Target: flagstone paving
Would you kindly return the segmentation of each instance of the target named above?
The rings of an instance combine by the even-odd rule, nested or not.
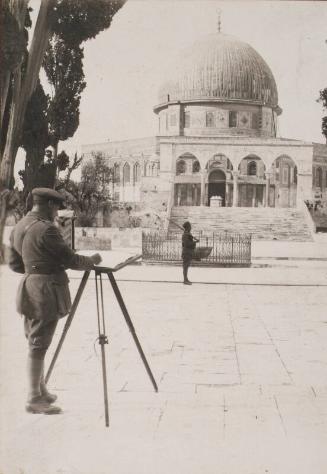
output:
[[[119,285],[139,338],[159,387],[159,392],[155,393],[109,285],[105,287],[106,328],[109,339],[107,350],[110,428],[105,428],[100,350],[95,309],[94,281],[90,279],[48,385],[58,394],[63,415],[49,417],[24,413],[26,348],[21,320],[14,311],[14,294],[20,277],[1,267],[1,313],[0,368],[1,372],[0,437],[0,474],[303,474],[327,474],[327,291],[327,268],[268,269],[190,269],[195,283],[190,287],[179,284],[180,268],[154,267],[134,267],[117,274]],[[76,292],[81,274],[70,272],[72,295]],[[49,362],[63,327],[62,320],[46,362]]]

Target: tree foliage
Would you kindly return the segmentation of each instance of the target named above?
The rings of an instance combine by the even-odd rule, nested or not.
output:
[[[109,185],[112,179],[112,170],[108,165],[105,158],[101,153],[96,153],[91,161],[85,164],[82,170],[80,182],[68,180],[62,181],[62,185],[69,194],[68,200],[75,211],[77,215],[79,225],[90,226],[94,223],[97,212],[105,207],[111,206],[111,199]]]
[[[79,156],[75,153],[73,158],[71,162],[70,158],[68,164],[63,170],[67,170],[66,176],[62,179],[60,179],[60,184],[62,188],[70,182],[72,172],[79,168],[81,164],[83,159],[83,155]],[[59,154],[58,157],[59,158],[61,154]],[[66,152],[61,152],[64,153]]]
[[[82,42],[96,37],[98,33],[110,27],[113,15],[122,7],[126,0],[78,0],[58,0],[54,15],[54,25],[53,29],[54,33],[63,38],[66,43],[80,45]]]
[[[2,253],[2,243],[6,216],[14,183],[13,176],[15,161],[18,149],[21,144],[23,127],[27,106],[37,85],[41,66],[49,40],[52,34],[57,34],[71,49],[75,48],[75,57],[81,57],[81,50],[77,48],[84,41],[90,38],[94,38],[99,32],[109,27],[113,16],[124,4],[124,0],[51,0],[41,1],[27,60],[22,66],[23,59],[26,49],[26,34],[24,27],[28,21],[28,0],[3,0],[1,20],[5,18],[0,25],[1,42],[0,47],[1,72],[0,77],[1,85],[1,122],[0,189],[0,253]],[[75,111],[68,111],[67,115],[73,118],[75,124],[71,127],[66,119],[67,130],[60,129],[60,134],[71,136],[78,125],[78,113],[74,101]],[[58,136],[57,129],[60,120],[56,120],[53,135]],[[65,94],[60,100],[60,104],[69,102]],[[54,116],[61,110],[60,105],[53,108],[58,112],[50,114]],[[31,132],[30,138],[34,137]]]
[[[93,159],[86,163],[82,170],[81,181],[85,183],[89,189],[93,192],[106,199],[109,197],[109,188],[108,186],[111,180],[112,176],[112,170],[109,166],[106,159],[102,153],[98,152],[93,154]]]
[[[326,88],[320,91],[320,101],[322,102],[323,108],[326,112],[327,110],[327,88]],[[326,139],[326,143],[327,141],[327,115],[322,118],[322,132]]]
[[[1,50],[0,63],[1,110],[0,152],[2,157],[6,143],[6,138],[9,124],[13,94],[13,73],[21,67],[23,78],[26,71],[26,66],[28,54],[27,50],[28,38],[28,30],[31,26],[30,9],[26,9],[26,12],[22,27],[17,19],[9,8],[8,0],[6,1],[0,19]]]
[[[49,105],[48,115],[49,131],[52,146],[56,148],[59,141],[64,141],[73,136],[77,129],[79,124],[79,109],[82,92],[86,86],[83,69],[83,50],[78,44],[71,47],[60,38],[54,34],[50,42],[44,58],[43,65],[52,90],[52,96]]]
[[[39,81],[27,106],[23,128],[21,144],[26,153],[25,165],[25,169],[19,172],[24,185],[24,197],[26,198],[28,194],[34,187],[51,185],[52,180],[53,170],[47,169],[43,164],[45,149],[50,143],[49,139],[47,113],[49,99]]]
[[[9,9],[9,1],[4,2],[2,14],[0,17],[1,44],[3,45],[1,49],[1,76],[8,72],[13,72],[14,70],[21,62],[27,46],[25,33],[20,28],[17,19]]]
[[[81,95],[86,86],[84,78],[83,63],[84,52],[81,44],[85,41],[92,38],[105,29],[109,27],[113,16],[122,5],[124,1],[92,0],[81,0],[77,2],[73,0],[57,0],[53,18],[53,34],[44,57],[43,66],[52,91],[48,112],[49,131],[51,144],[55,150],[54,155],[56,159],[58,143],[72,137],[75,133],[79,125]]]
[[[16,66],[14,70],[5,75],[4,80],[1,85],[1,124],[3,121],[3,110],[8,110],[8,126],[2,138],[4,143],[1,154],[0,161],[0,197],[1,201],[0,224],[0,243],[3,235],[4,222],[6,211],[6,204],[7,198],[13,185],[13,172],[16,155],[20,144],[22,131],[27,105],[37,84],[41,64],[51,31],[51,15],[55,0],[49,0],[46,2],[41,2],[28,57],[23,64],[23,56],[20,63]],[[25,26],[28,18],[27,0],[21,1],[13,0],[8,3],[10,11],[16,19],[19,26],[20,35],[26,34]],[[11,90],[9,94],[9,83]]]
[[[38,142],[44,151],[49,144],[48,123],[47,115],[49,99],[45,92],[39,80],[36,88],[29,101],[26,111],[24,121],[21,145],[26,151],[34,147]]]
[[[96,0],[88,1],[72,2],[68,0],[58,0],[52,16],[53,32],[43,59],[43,66],[52,92],[47,98],[47,108],[40,110],[36,101],[30,101],[29,106],[30,111],[27,115],[36,115],[41,112],[40,119],[34,122],[33,129],[40,127],[39,135],[44,136],[44,122],[47,122],[47,140],[38,140],[35,133],[30,133],[30,137],[35,138],[34,145],[31,143],[26,156],[25,172],[21,172],[27,192],[37,185],[54,187],[58,172],[69,169],[69,157],[63,158],[60,154],[57,156],[58,143],[73,137],[79,125],[81,95],[86,85],[83,68],[84,53],[80,43],[91,37],[95,37],[98,33],[109,26],[113,15],[122,4],[122,2],[101,1]],[[54,153],[51,161],[43,162],[45,148],[50,145],[54,148]],[[30,121],[25,121],[27,134]]]
[[[69,165],[70,159],[69,161],[69,157],[64,150],[58,154],[57,157],[57,166],[59,171],[63,171],[67,169]]]

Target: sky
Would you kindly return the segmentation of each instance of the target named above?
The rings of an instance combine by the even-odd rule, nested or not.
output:
[[[324,143],[324,138],[321,133],[321,119],[324,114],[321,103],[317,103],[319,91],[327,86],[327,3],[315,1],[267,1],[145,0],[129,0],[115,16],[109,29],[101,33],[94,39],[84,43],[84,69],[87,86],[83,92],[80,110],[80,125],[73,138],[61,143],[59,149],[64,149],[70,154],[80,151],[82,145],[87,144],[151,136],[157,133],[158,120],[152,109],[158,102],[158,89],[169,77],[174,60],[182,50],[206,35],[217,31],[218,9],[221,9],[221,28],[223,33],[230,34],[254,47],[268,64],[276,80],[282,114],[279,118],[279,136],[284,137]],[[32,0],[31,5],[37,8],[38,0]]]
[[[157,117],[153,112],[153,107],[158,101],[157,97],[160,84],[168,79],[174,58],[186,47],[205,35],[217,31],[218,8],[221,9],[222,32],[233,35],[253,46],[270,66],[276,81],[279,94],[279,103],[283,110],[278,124],[281,137],[324,142],[321,132],[322,105],[316,102],[320,89],[327,87],[327,2],[263,2],[231,1],[163,0],[129,0],[115,16],[110,29],[85,44],[85,72],[87,87],[83,94],[79,129],[68,145],[72,147],[87,143],[94,143],[155,135],[157,131]]]

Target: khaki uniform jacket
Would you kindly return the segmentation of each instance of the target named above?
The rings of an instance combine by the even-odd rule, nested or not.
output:
[[[40,213],[31,211],[19,221],[13,230],[10,239],[11,245],[9,261],[9,265],[13,270],[24,274],[18,289],[16,303],[18,313],[23,314],[29,318],[44,320],[56,319],[65,316],[70,311],[71,301],[68,283],[69,282],[65,269],[89,270],[93,268],[93,263],[90,257],[77,255],[65,242],[55,225]]]

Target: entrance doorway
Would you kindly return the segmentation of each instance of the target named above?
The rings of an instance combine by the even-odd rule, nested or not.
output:
[[[201,183],[175,183],[175,187],[174,206],[200,206],[201,190]]]
[[[239,184],[239,203],[240,207],[262,207],[264,204],[264,189],[265,189],[264,185],[248,183],[243,184]]]
[[[209,177],[208,190],[208,206],[210,206],[210,198],[213,196],[220,196],[222,199],[222,206],[226,205],[225,201],[226,193],[226,177],[225,173],[221,170],[215,170],[210,173]]]

